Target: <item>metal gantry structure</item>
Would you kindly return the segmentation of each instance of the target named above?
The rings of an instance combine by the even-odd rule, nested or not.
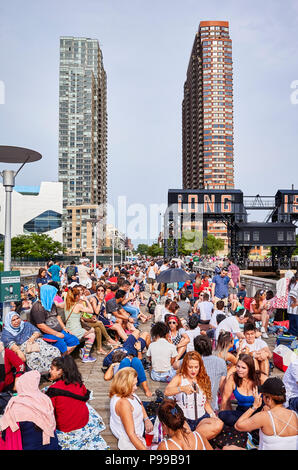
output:
[[[164,256],[179,256],[178,241],[186,229],[202,233],[203,244],[206,239],[209,222],[217,222],[221,221],[226,225],[229,242],[229,248],[230,254],[238,265],[244,269],[248,266],[250,249],[257,246],[271,247],[271,257],[273,271],[291,267],[291,258],[296,247],[296,225],[298,218],[298,190],[278,190],[275,196],[244,196],[242,190],[189,190],[169,189],[168,194],[168,207],[164,217]],[[248,221],[248,210],[266,210],[271,211],[263,223]]]

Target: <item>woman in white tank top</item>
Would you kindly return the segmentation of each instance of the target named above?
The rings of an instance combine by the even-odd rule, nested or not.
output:
[[[153,426],[140,399],[134,393],[137,388],[137,374],[135,370],[129,366],[118,371],[115,375],[112,382],[110,390],[110,428],[112,432],[118,440],[118,448],[121,450],[147,450],[146,443],[143,435],[145,429],[147,433],[153,431]]]
[[[282,380],[276,377],[272,377],[267,379],[262,386],[254,390],[253,394],[255,398],[253,406],[244,413],[235,424],[235,428],[239,431],[248,432],[259,429],[259,435],[260,439],[259,446],[259,450],[298,450],[298,419],[297,414],[293,411],[288,409],[283,406],[286,400],[286,391]],[[265,406],[262,411],[255,413],[258,408],[262,406],[262,397],[265,404]],[[229,450],[228,445],[225,449]],[[263,395],[261,396],[258,391]]]
[[[186,419],[180,406],[173,400],[165,398],[159,407],[158,412],[158,417],[162,425],[164,435],[168,436],[158,446],[157,450],[168,450],[166,451],[178,450],[182,451],[187,450],[213,450],[206,438],[197,431],[191,432],[188,427],[185,427]]]

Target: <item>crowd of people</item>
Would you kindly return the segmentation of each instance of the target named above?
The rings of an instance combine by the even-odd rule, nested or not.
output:
[[[78,363],[91,364],[102,360],[101,372],[105,381],[110,381],[110,428],[117,440],[119,450],[145,450],[149,448],[161,450],[262,449],[297,449],[298,375],[298,359],[292,362],[282,379],[272,376],[272,353],[266,341],[273,321],[281,316],[290,320],[289,332],[297,337],[298,299],[298,275],[290,271],[278,284],[277,292],[258,290],[253,298],[249,298],[240,276],[240,271],[232,259],[219,261],[212,276],[193,271],[193,263],[180,259],[144,259],[114,267],[101,265],[93,266],[84,255],[77,265],[74,261],[64,267],[57,261],[40,268],[35,283],[21,288],[21,302],[11,302],[11,310],[2,321],[0,344],[0,449],[33,449],[37,450],[98,449],[104,450],[109,448],[101,435],[106,426],[98,413],[88,403],[92,394],[83,384],[84,366],[79,373]],[[158,388],[163,382],[165,388],[153,417],[136,392],[140,386],[147,399],[153,397],[152,383]],[[184,271],[185,281],[159,282],[158,275],[170,269]],[[154,435],[154,447],[146,441],[147,435]],[[42,387],[43,381],[53,382],[50,386]]]

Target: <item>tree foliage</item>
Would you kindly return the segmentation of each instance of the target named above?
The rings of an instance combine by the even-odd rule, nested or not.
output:
[[[61,243],[52,239],[49,235],[33,233],[29,235],[21,235],[11,238],[11,254],[12,258],[27,258],[25,257],[36,258],[49,259],[60,254],[65,253],[65,249]],[[3,256],[4,253],[4,241],[0,245],[0,251]]]

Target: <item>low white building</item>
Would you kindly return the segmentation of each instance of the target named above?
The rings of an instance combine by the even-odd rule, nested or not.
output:
[[[63,183],[59,182],[41,182],[41,186],[15,186],[12,195],[12,205],[11,236],[14,237],[23,234],[37,233],[40,234],[46,234],[50,236],[56,241],[62,242],[62,215],[63,193]],[[3,238],[5,233],[5,190],[2,183],[0,184],[0,237]]]

